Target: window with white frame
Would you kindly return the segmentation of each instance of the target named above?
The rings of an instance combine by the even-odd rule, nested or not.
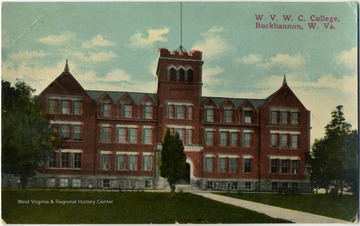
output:
[[[151,144],[152,142],[152,130],[149,128],[143,128],[143,144]]]
[[[68,182],[68,178],[60,178],[60,187],[68,187],[69,186]]]
[[[72,128],[72,139],[75,140],[81,140],[82,138],[81,134],[82,128],[82,126],[80,125],[73,125]]]
[[[291,160],[291,173],[294,174],[298,174],[299,172],[299,160]]]
[[[60,166],[62,168],[68,168],[70,167],[69,163],[70,163],[69,161],[70,153],[64,152],[66,153],[61,153],[60,156],[61,157]]]
[[[214,122],[214,109],[205,109],[205,121],[208,122]]]
[[[100,112],[100,116],[103,117],[111,117],[111,104],[109,103],[101,103],[100,108],[101,106]]]
[[[153,106],[151,105],[143,105],[143,117],[146,119],[152,119],[153,117]]]
[[[233,122],[233,110],[228,108],[226,109],[224,109],[224,121],[225,123],[229,123]]]
[[[279,139],[279,134],[273,133],[270,134],[271,142],[271,147],[275,147],[274,148],[278,147]]]
[[[280,160],[276,159],[270,159],[270,172],[273,173],[278,173],[278,161]]]
[[[234,173],[238,172],[237,171],[237,159],[232,157],[230,158],[229,159],[229,172]]]
[[[252,147],[252,133],[244,132],[243,135],[243,147]]]
[[[280,137],[280,147],[283,148],[287,148],[288,146],[288,135],[286,134],[281,134]]]
[[[291,112],[291,117],[290,115],[291,119],[291,124],[295,125],[299,124],[299,113],[297,112]]]
[[[122,154],[117,154],[116,157],[116,170],[124,170],[126,169],[125,164],[126,155]]]
[[[127,141],[127,135],[126,133],[127,129],[122,127],[118,127],[117,130],[117,139],[118,143],[126,143]]]
[[[72,187],[75,188],[80,188],[81,186],[81,179],[80,179],[74,178],[76,179],[72,179]]]
[[[185,117],[185,106],[180,105],[176,105],[175,107],[176,111],[176,118],[179,119],[184,119]]]
[[[70,114],[70,101],[68,100],[61,100],[61,113],[64,114]]]
[[[213,158],[211,157],[205,157],[205,165],[204,169],[205,167],[205,172],[213,172]]]
[[[238,182],[230,182],[230,189],[233,190],[238,190]]]
[[[231,132],[230,135],[230,146],[235,147],[239,146],[238,145],[238,133],[236,132]]]
[[[280,123],[283,124],[287,124],[288,122],[288,112],[284,111],[282,111],[280,115]]]
[[[270,116],[270,123],[273,124],[277,124],[278,122],[278,112],[276,111],[271,111]]]
[[[245,182],[245,189],[247,190],[251,190],[252,188],[252,182]]]
[[[223,157],[219,157],[218,160],[218,172],[226,172],[226,159]]]
[[[48,113],[50,114],[54,114],[58,113],[58,100],[52,99],[48,99]]]
[[[186,117],[186,118],[191,120],[192,118],[193,120],[193,106],[187,106]]]
[[[81,168],[81,153],[72,153],[72,167],[75,168]]]
[[[296,134],[292,134],[291,137],[291,148],[298,148],[299,147],[298,144],[298,135]]]
[[[137,144],[137,128],[130,128],[128,129],[129,133],[129,143],[135,144],[136,142]]]
[[[244,173],[250,173],[252,170],[252,159],[250,158],[244,158],[243,162],[244,164]]]
[[[110,170],[110,154],[101,154],[100,157],[100,169],[105,170]]]
[[[205,144],[208,146],[213,146],[214,144],[214,131],[206,131],[205,134]]]
[[[193,139],[193,130],[191,129],[187,129],[186,134],[186,144],[190,144],[189,145],[193,143],[192,141]]]
[[[167,108],[167,117],[171,119],[172,118],[174,118],[175,105],[168,105]]]
[[[252,123],[252,119],[251,112],[250,110],[245,110],[244,113],[244,121],[243,122],[248,124],[251,123]]]
[[[106,143],[111,142],[111,127],[107,126],[102,126],[101,129],[100,140],[101,142],[105,142]]]
[[[287,173],[288,169],[287,166],[287,162],[289,162],[285,159],[281,159],[283,160],[280,160],[281,168],[281,173]]]
[[[76,115],[81,115],[82,113],[82,102],[77,100],[75,101],[73,101],[73,114]]]
[[[102,187],[105,188],[110,188],[111,183],[110,180],[111,179],[103,179],[102,182]]]
[[[60,126],[60,136],[61,140],[70,140],[71,135],[70,133],[71,125],[67,125],[63,124],[61,125]]]
[[[219,134],[219,138],[220,142],[219,141],[220,146],[227,146],[227,132],[220,132]]]
[[[123,117],[126,118],[132,118],[133,116],[133,106],[129,103],[125,103],[123,106]]]
[[[56,185],[56,179],[54,178],[47,178],[46,185],[46,187],[55,187]]]
[[[136,171],[137,169],[137,159],[136,161],[137,156],[135,155],[128,155],[128,170],[131,171]]]
[[[151,155],[143,155],[142,158],[142,170],[145,171],[150,171],[151,169]]]

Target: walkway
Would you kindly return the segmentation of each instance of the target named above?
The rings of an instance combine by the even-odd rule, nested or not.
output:
[[[327,217],[299,211],[278,207],[268,205],[249,201],[233,198],[215,194],[189,186],[183,185],[179,185],[178,188],[182,188],[186,192],[192,193],[207,198],[221,202],[237,206],[243,208],[251,210],[257,212],[262,213],[274,218],[278,218],[287,220],[296,223],[340,223],[345,224],[350,222],[339,219]]]

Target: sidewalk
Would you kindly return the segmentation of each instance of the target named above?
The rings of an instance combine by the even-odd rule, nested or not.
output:
[[[237,206],[243,208],[251,210],[257,212],[262,213],[274,218],[278,218],[287,220],[296,223],[340,223],[345,224],[350,222],[339,219],[332,218],[299,211],[282,208],[254,202],[233,198],[215,194],[205,191],[189,186],[182,186],[184,192],[188,192],[197,195],[217,201]]]

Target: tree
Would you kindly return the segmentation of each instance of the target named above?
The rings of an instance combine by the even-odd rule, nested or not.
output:
[[[325,126],[325,137],[321,139],[316,139],[312,147],[311,157],[310,157],[309,161],[311,173],[311,178],[313,185],[317,188],[323,188],[328,189],[330,185],[334,185],[337,192],[339,188],[342,194],[343,188],[345,185],[350,186],[356,194],[358,190],[358,132],[355,130],[351,130],[351,125],[345,121],[344,114],[342,111],[343,106],[339,105],[332,113],[332,119],[330,123]]]
[[[52,150],[56,140],[50,124],[37,100],[31,96],[35,90],[23,82],[17,82],[13,87],[9,81],[2,80],[2,167],[2,173],[8,173],[20,176],[20,180],[22,187],[26,187],[28,178],[35,175],[35,171],[39,169],[44,160]]]
[[[175,192],[175,187],[176,181],[182,177],[185,172],[186,168],[186,156],[184,153],[184,148],[181,140],[178,133],[176,131],[175,135],[171,135],[170,130],[166,129],[164,137],[162,142],[161,159],[161,165],[160,169],[162,177],[166,178],[171,188],[171,192]]]

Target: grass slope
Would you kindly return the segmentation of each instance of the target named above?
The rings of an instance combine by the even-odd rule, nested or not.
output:
[[[131,192],[100,192],[78,191],[54,190],[2,190],[2,218],[5,222],[13,224],[21,223],[34,224],[100,224],[130,224],[135,223],[139,224],[160,223],[168,223],[172,224],[176,222],[183,223],[286,223],[287,221],[271,218],[265,215],[230,205],[224,204],[187,193],[177,193],[173,194],[167,193]],[[111,204],[100,203],[92,204],[79,204],[79,200],[89,200],[97,202],[97,200],[109,200]],[[57,204],[55,200],[75,202],[77,204]],[[49,204],[33,204],[31,200],[49,202]],[[28,201],[28,204],[20,204],[18,200]],[[50,203],[54,200],[54,204]]]
[[[261,203],[296,210],[325,216],[335,218],[346,220],[348,221],[354,217],[358,209],[358,196],[346,195],[340,196],[336,196],[321,194],[314,194],[292,195],[268,194],[244,193],[234,194],[236,193],[218,193],[218,194],[227,196]]]

